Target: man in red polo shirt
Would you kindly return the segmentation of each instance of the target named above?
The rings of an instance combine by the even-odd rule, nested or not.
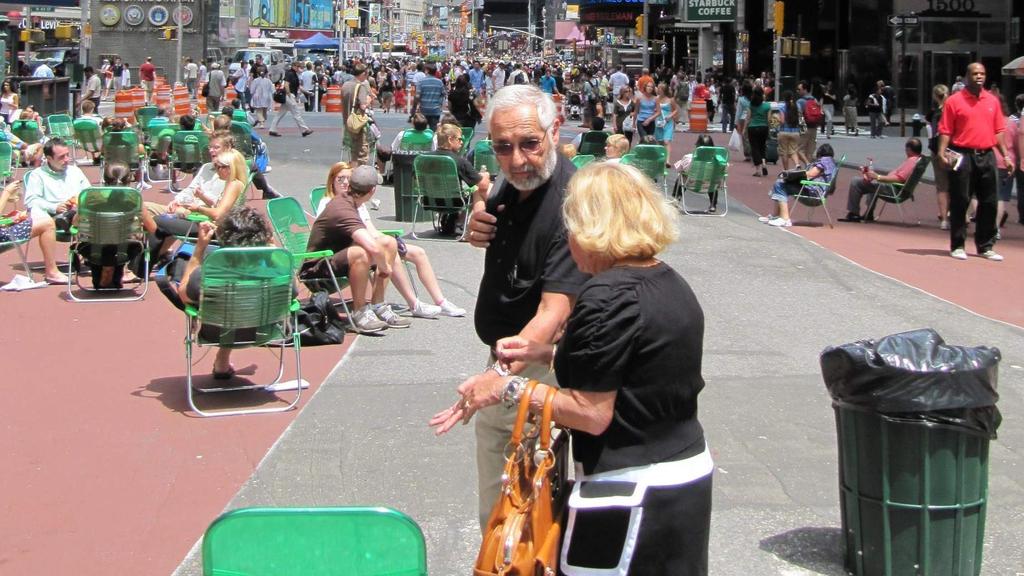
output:
[[[946,101],[938,127],[939,137],[937,152],[940,161],[949,171],[951,257],[966,261],[967,255],[964,249],[967,231],[966,213],[971,194],[977,198],[975,242],[978,255],[992,261],[1000,261],[1004,258],[993,250],[996,238],[997,189],[996,160],[992,149],[996,147],[1005,158],[1007,151],[1003,137],[1005,121],[999,99],[984,89],[986,70],[982,64],[975,62],[967,66],[967,83],[964,89],[952,94]],[[959,159],[947,154],[948,149],[963,156]]]
[[[155,67],[152,63],[152,56],[146,58],[145,63],[141,65],[139,70],[140,76],[140,82],[145,92],[145,97],[147,105],[149,105],[153,103],[152,95],[155,84]]]

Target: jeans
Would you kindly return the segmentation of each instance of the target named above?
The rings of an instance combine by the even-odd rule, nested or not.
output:
[[[884,125],[884,119],[881,112],[869,112],[870,124],[870,134],[873,138],[882,136],[882,129]]]
[[[734,118],[735,114],[735,105],[730,105],[726,104],[721,106],[721,121],[723,133],[730,133],[735,127],[735,122]]]

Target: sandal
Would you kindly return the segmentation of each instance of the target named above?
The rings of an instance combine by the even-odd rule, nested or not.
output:
[[[45,282],[50,285],[63,285],[68,283],[68,277],[62,274],[61,276],[57,277],[45,276]]]

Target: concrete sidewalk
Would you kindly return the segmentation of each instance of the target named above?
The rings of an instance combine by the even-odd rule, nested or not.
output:
[[[799,237],[757,223],[750,212],[735,202],[727,218],[680,218],[682,237],[662,257],[690,281],[706,313],[704,372],[707,386],[701,397],[701,418],[717,464],[711,548],[712,575],[842,574],[835,423],[816,357],[824,347],[930,325],[952,344],[999,346],[1003,354],[1000,408],[1006,418],[991,449],[990,493],[983,574],[1012,574],[1024,565],[1018,528],[1024,521],[1024,425],[1012,415],[1024,409],[1024,341],[1020,330],[982,318],[912,288],[877,275]],[[435,439],[425,422],[455,399],[454,389],[465,377],[482,369],[486,352],[475,336],[471,317],[461,319],[415,320],[411,328],[377,337],[361,337],[227,508],[258,505],[287,506],[388,505],[410,514],[426,533],[431,575],[468,574],[478,543],[472,428],[458,428],[445,437]],[[483,262],[483,251],[454,242],[419,242],[430,254],[447,297],[472,310]],[[292,152],[273,152],[275,187],[280,166],[303,155],[320,157],[319,139],[296,140],[284,138]],[[394,210],[390,188],[377,193],[383,204],[375,219],[387,227]],[[194,552],[179,569],[180,574],[201,573]],[[295,190],[307,189],[323,176],[302,174]]]

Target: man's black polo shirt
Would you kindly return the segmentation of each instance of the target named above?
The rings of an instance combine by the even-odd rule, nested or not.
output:
[[[507,182],[487,200],[487,211],[498,216],[496,234],[486,252],[485,265],[475,311],[475,326],[479,339],[492,348],[498,339],[518,334],[536,314],[542,292],[562,293],[575,296],[588,277],[579,271],[571,256],[561,210],[566,186],[576,168],[560,154],[555,171],[547,183],[532,192],[525,201],[519,203],[519,192]],[[502,204],[506,207],[501,213],[497,213],[497,206]]]

